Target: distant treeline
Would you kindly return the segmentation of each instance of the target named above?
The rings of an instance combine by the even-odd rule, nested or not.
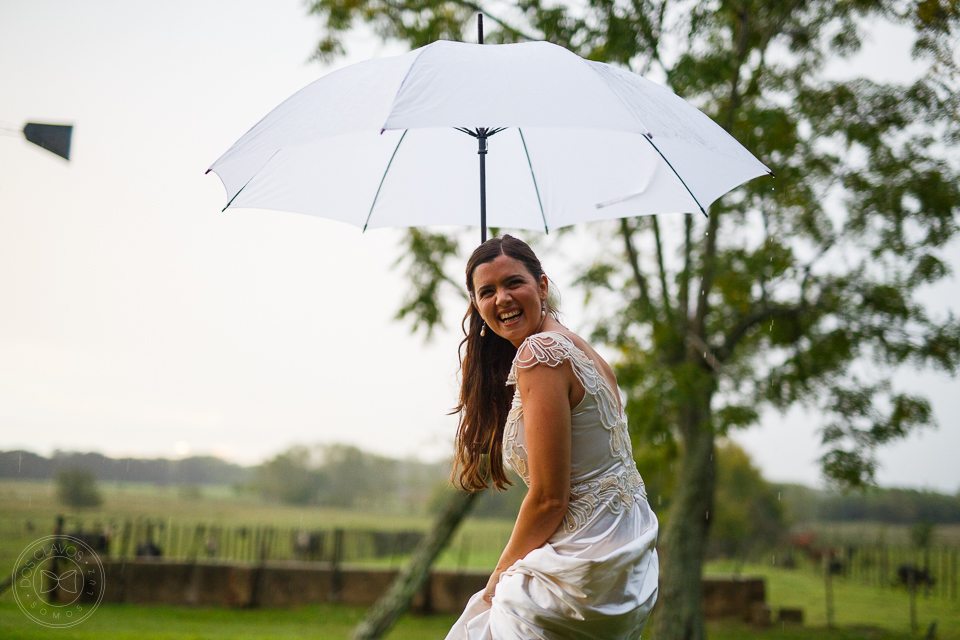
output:
[[[53,480],[60,470],[79,468],[90,470],[100,482],[143,482],[161,485],[233,485],[238,491],[251,492],[277,502],[345,507],[383,507],[388,505],[435,510],[449,488],[448,465],[382,457],[346,445],[320,445],[313,447],[295,446],[258,466],[245,467],[211,456],[199,456],[176,460],[165,459],[111,458],[98,453],[56,452],[49,458],[27,451],[0,451],[0,479]],[[894,524],[926,522],[933,524],[960,524],[960,496],[920,490],[875,488],[862,493],[841,494],[793,484],[771,485],[776,503],[782,501],[787,522],[838,522],[867,521]],[[475,516],[513,517],[525,492],[522,486],[506,495],[488,491],[476,509]],[[742,452],[722,450],[721,459],[730,458],[732,467],[745,469],[752,466],[748,458],[733,464]],[[742,494],[747,483],[741,476],[730,480]],[[761,481],[757,472],[754,484]],[[714,528],[723,528],[719,521]]]
[[[855,492],[845,494],[829,491],[822,491],[799,485],[781,485],[777,488],[782,491],[784,501],[787,505],[790,518],[797,522],[840,522],[865,521],[892,524],[912,524],[918,522],[928,522],[932,524],[960,524],[960,494],[949,495],[931,491],[891,488],[872,488],[863,493]]]
[[[165,459],[111,458],[99,453],[56,452],[49,458],[27,451],[1,451],[0,456],[0,479],[52,480],[61,469],[81,468],[90,470],[100,482],[143,482],[161,485],[178,484],[207,484],[226,485],[249,482],[254,474],[254,468],[243,467],[212,456],[197,456],[177,460]]]

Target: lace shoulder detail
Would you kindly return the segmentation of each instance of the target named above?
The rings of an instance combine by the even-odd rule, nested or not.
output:
[[[545,364],[552,367],[558,366],[571,356],[571,348],[576,348],[568,337],[558,332],[551,331],[534,334],[525,339],[514,358],[506,384],[509,386],[517,384],[517,369],[528,369],[540,364]]]

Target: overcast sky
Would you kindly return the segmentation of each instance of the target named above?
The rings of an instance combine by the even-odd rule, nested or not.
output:
[[[256,463],[296,443],[347,442],[387,455],[436,459],[450,455],[456,419],[445,415],[455,402],[459,307],[448,309],[448,327],[427,346],[393,318],[405,289],[402,272],[394,268],[400,231],[387,229],[366,232],[343,224],[296,214],[240,209],[220,213],[226,201],[220,181],[204,170],[268,111],[311,80],[347,63],[403,52],[359,33],[350,43],[350,57],[329,68],[308,61],[320,29],[299,0],[168,2],[159,5],[106,0],[81,2],[34,0],[0,2],[0,126],[19,129],[26,121],[75,124],[72,154],[69,164],[15,135],[0,137],[0,449],[23,448],[49,455],[55,448],[141,456],[217,455],[243,464]],[[905,373],[896,382],[930,395],[941,427],[885,449],[880,483],[957,491],[960,485],[959,383],[946,377]],[[798,412],[765,415],[762,426],[737,436],[770,479],[818,483],[818,418]],[[837,75],[867,74],[882,80],[907,78],[914,72],[903,32],[882,32],[854,62],[836,69]],[[583,317],[563,269],[543,260],[564,295],[567,324],[580,331]],[[939,311],[957,310],[960,288],[955,280],[924,294]]]

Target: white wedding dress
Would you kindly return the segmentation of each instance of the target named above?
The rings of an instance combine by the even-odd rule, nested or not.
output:
[[[644,485],[635,465],[623,407],[625,399],[619,388],[615,393],[593,363],[568,337],[558,332],[542,332],[527,338],[515,358],[507,384],[516,386],[516,370],[540,365],[557,366],[567,359],[586,391],[583,400],[571,411],[572,462],[570,499],[567,513],[558,530],[543,544],[502,573],[490,607],[479,592],[471,597],[464,611],[447,636],[447,640],[503,640],[526,639],[563,640],[638,640],[657,598],[659,565],[655,547],[659,524],[647,501]],[[503,446],[505,462],[529,485],[522,407],[519,391],[515,392],[505,428]]]

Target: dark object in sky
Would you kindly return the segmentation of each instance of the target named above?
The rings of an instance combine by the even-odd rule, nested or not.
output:
[[[27,123],[24,127],[23,132],[27,140],[69,161],[69,158],[72,130],[72,125],[55,125],[49,124]]]

